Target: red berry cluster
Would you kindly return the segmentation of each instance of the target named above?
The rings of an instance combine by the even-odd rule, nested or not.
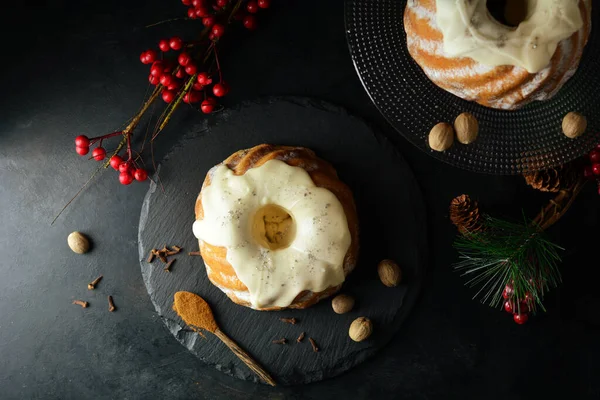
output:
[[[142,168],[138,168],[135,164],[130,151],[128,151],[129,156],[128,160],[124,160],[117,154],[113,155],[109,161],[111,167],[119,172],[119,180],[121,184],[128,185],[132,183],[134,179],[138,181],[144,181],[148,178],[148,174],[146,170]],[[102,142],[103,140],[113,136],[122,135],[122,131],[109,134],[91,139],[84,135],[80,135],[75,138],[76,151],[79,155],[83,156],[89,153],[90,146],[98,142],[99,144],[92,152],[92,157],[97,161],[103,161],[106,157],[106,151],[102,146]]]
[[[158,46],[164,58],[158,60],[153,56],[157,53],[152,49],[142,53],[140,59],[147,64],[151,63],[149,81],[153,85],[162,85],[162,98],[165,103],[172,103],[179,95],[183,95],[182,100],[188,104],[195,104],[201,102],[200,110],[204,113],[211,113],[216,109],[217,103],[215,99],[207,94],[206,90],[213,82],[211,75],[206,71],[201,71],[189,51],[183,48],[192,48],[193,44],[186,46],[182,39],[178,37],[160,40]],[[229,87],[223,80],[219,69],[220,82],[212,86],[212,93],[217,97],[225,96],[229,91]],[[178,52],[172,61],[165,59],[166,53],[172,50]],[[184,83],[190,82],[191,86]]]
[[[585,178],[590,179],[596,179],[598,186],[598,192],[600,195],[600,144],[598,144],[588,155],[589,160],[590,164],[585,166],[583,172]]]
[[[508,283],[504,289],[502,295],[505,300],[504,307],[505,311],[513,314],[514,321],[518,324],[523,324],[527,322],[529,318],[529,314],[533,304],[534,299],[530,292],[525,292],[524,298],[520,299],[516,297],[512,283]]]

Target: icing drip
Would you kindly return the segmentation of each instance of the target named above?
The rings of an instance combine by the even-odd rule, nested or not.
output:
[[[482,64],[489,66],[511,65],[524,68],[530,73],[537,73],[549,64],[560,42],[569,37],[583,27],[583,21],[579,7],[579,0],[522,0],[528,2],[528,13],[526,19],[515,28],[508,27],[498,22],[489,15],[485,0],[436,0],[436,21],[443,35],[443,50],[449,57],[469,57]]]

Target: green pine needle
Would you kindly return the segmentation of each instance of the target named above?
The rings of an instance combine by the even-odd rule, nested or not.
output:
[[[519,224],[485,216],[481,232],[460,236],[455,242],[455,247],[459,253],[461,261],[453,267],[468,279],[467,285],[477,289],[474,297],[493,307],[501,307],[503,303],[502,293],[507,284],[511,283],[514,291],[514,299],[524,300],[527,292],[531,295],[533,300],[528,306],[534,313],[538,306],[545,311],[542,302],[544,295],[549,289],[557,286],[561,281],[558,265],[561,261],[558,251],[563,249],[547,240],[538,227],[527,222]],[[514,301],[515,311],[520,312],[521,305],[519,301]]]

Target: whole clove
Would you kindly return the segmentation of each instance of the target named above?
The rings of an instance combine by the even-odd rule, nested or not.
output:
[[[319,348],[318,348],[316,343],[313,338],[309,337],[309,341],[312,347],[314,352],[319,352]]]
[[[280,321],[294,325],[298,322],[297,321],[296,318],[280,318]]]
[[[96,278],[96,279],[89,283],[88,284],[88,290],[93,290],[103,277],[101,274],[100,276]]]
[[[108,298],[108,304],[109,306],[108,311],[111,312],[115,311],[116,309],[115,305],[114,304],[112,296],[109,295]]]
[[[154,261],[156,254],[155,255],[156,249],[152,249],[147,259],[147,263],[152,263]]]
[[[177,260],[174,259],[170,261],[169,261],[164,268],[164,271],[168,272],[172,272],[171,271],[172,264]]]
[[[188,256],[201,256],[201,252],[199,251],[196,251],[192,252],[188,252]]]
[[[281,338],[283,339],[273,340],[272,343],[275,344],[287,344],[287,339],[285,338]]]
[[[83,308],[87,308],[89,305],[89,303],[85,301],[79,300],[74,300],[72,304],[78,305],[82,307]]]
[[[297,339],[296,338],[297,343],[301,343],[305,336],[305,332],[302,332]]]

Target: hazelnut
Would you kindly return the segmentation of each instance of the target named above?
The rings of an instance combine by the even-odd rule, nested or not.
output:
[[[354,298],[348,295],[340,294],[332,299],[332,307],[334,311],[338,314],[343,314],[351,311],[354,306],[355,302]]]
[[[448,149],[452,146],[454,139],[454,131],[451,125],[447,123],[439,123],[433,127],[429,134],[428,141],[430,148],[433,150],[442,152]]]
[[[79,254],[83,254],[89,251],[90,245],[88,238],[81,233],[77,231],[70,233],[67,239],[68,244],[72,251]]]
[[[569,112],[564,118],[562,122],[562,129],[564,134],[568,137],[572,139],[576,138],[580,136],[584,133],[587,128],[587,121],[586,117],[578,113],[574,112]]]
[[[475,141],[478,135],[479,129],[479,125],[477,119],[471,114],[466,112],[461,114],[456,118],[454,123],[454,127],[456,134],[457,139],[460,143],[465,144],[469,144]]]
[[[360,342],[368,338],[372,334],[373,328],[372,321],[365,317],[359,317],[353,321],[349,329],[349,335],[352,340],[356,342]]]
[[[381,280],[384,285],[388,287],[394,287],[398,285],[401,281],[402,275],[400,268],[394,261],[388,259],[381,261],[378,265],[378,273]]]

